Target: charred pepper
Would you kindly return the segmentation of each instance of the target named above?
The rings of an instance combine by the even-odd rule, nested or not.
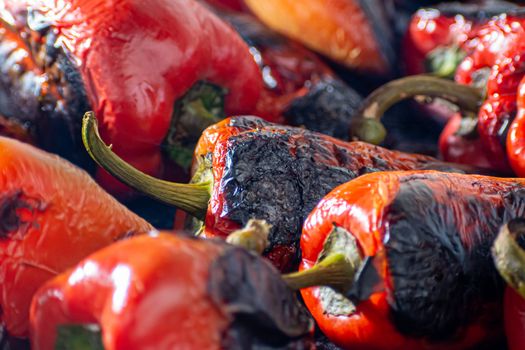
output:
[[[317,287],[302,289],[303,299],[323,332],[338,345],[348,349],[359,348],[390,349],[465,349],[502,335],[502,304],[504,284],[492,262],[490,250],[500,226],[511,218],[524,216],[525,210],[525,180],[425,171],[368,174],[336,188],[321,200],[305,222],[301,239],[302,259],[301,272],[287,276],[288,283],[296,288],[319,285],[329,285],[336,289]]]
[[[53,279],[40,289],[33,300],[31,311],[31,334],[32,348],[36,350],[67,349],[83,335],[98,337],[105,350],[154,348],[159,349],[185,348],[190,349],[250,349],[254,348],[305,349],[309,347],[292,346],[302,343],[301,337],[311,332],[313,324],[307,312],[284,282],[275,268],[263,259],[242,249],[217,241],[186,238],[162,233],[153,236],[141,236],[117,243],[93,254],[71,270]],[[89,325],[82,331],[81,324]]]
[[[0,185],[2,189],[0,197],[0,249],[2,256],[0,271],[2,278],[0,298],[1,322],[10,334],[19,337],[28,336],[29,308],[32,296],[44,282],[77,263],[91,253],[117,240],[135,234],[145,233],[152,229],[150,225],[128,210],[100,188],[87,173],[54,155],[49,154],[34,147],[9,138],[0,137]]]
[[[113,154],[100,138],[96,130],[96,120],[93,113],[87,113],[84,119],[83,137],[87,148],[95,160],[116,177],[139,191],[184,210],[203,221],[202,234],[207,237],[225,237],[236,229],[247,224],[248,220],[253,218],[266,220],[272,227],[269,238],[270,244],[265,254],[281,271],[295,269],[299,253],[298,244],[303,221],[321,198],[336,186],[366,173],[385,170],[436,169],[460,170],[453,165],[441,162],[431,157],[392,151],[361,142],[344,142],[325,135],[298,128],[276,125],[255,117],[240,117],[230,118],[208,128],[203,134],[195,151],[192,182],[188,185],[156,180],[137,171]]]
[[[101,131],[117,153],[143,171],[159,176],[162,169],[161,144],[169,157],[175,155],[175,162],[185,166],[190,162],[193,147],[203,129],[227,115],[253,111],[262,87],[262,80],[257,66],[241,38],[226,24],[195,1],[187,0],[138,2],[129,0],[77,0],[65,2],[41,0],[27,4],[18,0],[2,1],[3,8],[0,29],[0,59],[4,73],[0,79],[0,114],[30,123],[39,137],[39,145],[83,164],[80,139],[81,115],[87,110],[94,109],[101,118]],[[98,179],[111,190],[118,183],[102,171]]]

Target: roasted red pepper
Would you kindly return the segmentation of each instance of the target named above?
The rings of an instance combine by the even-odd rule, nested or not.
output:
[[[315,287],[302,290],[303,299],[321,329],[332,341],[346,349],[362,348],[385,349],[465,349],[502,335],[502,304],[504,284],[491,261],[490,248],[496,237],[499,226],[509,218],[523,215],[525,206],[525,181],[521,179],[510,179],[427,171],[423,172],[393,172],[368,174],[338,187],[324,197],[305,222],[301,239],[302,259],[301,272],[287,278],[295,286],[329,285],[337,288],[338,292],[326,287]],[[306,273],[317,270],[332,271],[320,283]],[[345,269],[334,270],[335,263],[340,263],[342,254]],[[324,276],[320,272],[315,278]]]
[[[393,35],[386,11],[385,2],[373,0],[334,0],[330,1],[316,0],[304,0],[300,2],[293,0],[244,0],[245,3],[261,21],[273,29],[299,41],[311,48],[346,66],[364,71],[382,74],[388,74],[393,70],[395,55],[393,47]]]
[[[249,219],[263,219],[273,225],[269,239],[270,245],[265,254],[281,271],[288,271],[296,267],[299,252],[298,245],[303,220],[323,196],[335,187],[365,173],[386,170],[431,169],[458,169],[453,165],[438,161],[431,157],[398,152],[359,142],[348,143],[317,133],[303,129],[276,125],[255,117],[239,117],[227,119],[207,129],[204,133],[196,149],[191,184],[160,182],[145,176],[116,157],[100,139],[96,132],[96,121],[91,112],[85,118],[83,133],[87,149],[99,163],[123,182],[155,198],[183,209],[204,222],[204,227],[199,227],[205,237],[225,237],[236,229],[247,224]]]
[[[91,178],[88,174],[54,155],[48,154],[32,146],[11,139],[0,137],[0,184],[2,188],[0,198],[0,248],[2,256],[0,271],[2,278],[0,299],[1,315],[1,322],[10,334],[20,337],[27,336],[29,307],[32,296],[44,282],[77,263],[91,253],[119,239],[135,234],[145,233],[152,229],[150,225],[135,215],[102,190]]]
[[[76,0],[65,2],[41,0],[26,6],[17,0],[4,1],[3,21],[0,36],[2,65],[6,72],[2,78],[2,94],[8,102],[0,103],[0,113],[32,123],[37,130],[43,147],[70,156],[79,153],[81,142],[77,142],[80,129],[81,116],[90,106],[100,114],[102,133],[113,145],[116,152],[142,170],[158,176],[162,173],[161,144],[168,155],[176,155],[175,161],[185,166],[191,159],[192,149],[202,129],[220,119],[225,113],[234,114],[253,111],[262,87],[262,80],[257,66],[242,39],[227,25],[195,1],[187,0],[138,2],[130,0]],[[99,180],[112,190],[110,176],[101,174]]]
[[[351,119],[359,107],[362,100],[361,96],[341,80],[335,74],[318,56],[301,45],[274,32],[267,28],[250,15],[223,11],[217,11],[220,17],[233,26],[250,47],[250,51],[260,68],[264,82],[264,88],[258,101],[255,114],[269,121],[303,127],[345,140],[349,138],[348,130],[350,125]]]
[[[301,343],[300,337],[310,333],[313,324],[308,314],[274,268],[264,260],[242,249],[217,241],[186,238],[161,233],[154,236],[141,236],[117,243],[93,254],[70,271],[55,278],[42,287],[33,300],[31,311],[31,334],[32,348],[36,350],[53,350],[57,340],[66,349],[80,337],[72,334],[79,324],[90,324],[102,341],[104,350],[159,349],[234,349],[271,348],[309,349],[305,347],[291,347],[293,343]]]

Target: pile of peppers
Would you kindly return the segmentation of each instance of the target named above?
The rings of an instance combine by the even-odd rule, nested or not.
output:
[[[381,1],[349,0],[260,1],[248,0],[0,0],[0,221],[0,350],[15,349],[121,350],[136,349],[297,349],[309,350],[384,349],[404,350],[525,349],[525,4],[496,0],[453,2],[402,0]],[[410,145],[417,129],[434,131],[433,135],[416,135],[431,145],[424,154],[403,152],[389,141],[389,135],[402,135]],[[167,228],[156,225],[169,217]],[[402,125],[410,119],[417,127]]]

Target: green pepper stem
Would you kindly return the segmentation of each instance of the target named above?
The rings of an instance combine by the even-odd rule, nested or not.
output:
[[[257,253],[258,254],[262,254],[268,245],[268,237],[272,226],[263,220],[250,219],[246,225],[246,226],[229,234],[226,240],[229,243],[233,245],[240,246],[246,249]]]
[[[287,274],[282,276],[285,281],[291,289],[296,290],[316,286],[327,286],[343,294],[350,289],[357,269],[355,265],[348,260],[343,253],[332,253],[308,270]]]
[[[145,174],[131,166],[113,152],[102,140],[99,134],[97,120],[93,112],[88,112],[84,115],[82,129],[82,137],[85,147],[92,158],[103,168],[115,177],[125,184],[138,191],[169,205],[173,205],[200,219],[204,219],[211,193],[211,183],[207,182],[192,184],[182,184],[161,180]]]
[[[522,296],[525,298],[525,253],[524,249],[520,247],[516,240],[525,233],[525,219],[517,219],[511,221],[502,227],[492,247],[492,254],[497,269],[506,282]]]
[[[352,124],[352,133],[354,137],[364,141],[376,144],[382,142],[386,134],[385,130],[380,121],[380,119],[387,110],[395,104],[403,100],[417,96],[439,97],[456,105],[463,111],[468,112],[477,112],[483,100],[483,92],[479,89],[472,87],[458,84],[446,79],[425,75],[407,77],[392,81],[380,87],[367,97]]]

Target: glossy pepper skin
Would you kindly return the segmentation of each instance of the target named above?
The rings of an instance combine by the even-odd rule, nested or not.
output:
[[[13,16],[18,25],[2,27],[1,45],[5,48],[6,60],[3,67],[8,73],[4,78],[4,94],[13,101],[28,102],[26,113],[13,114],[5,104],[0,111],[7,116],[26,120],[50,134],[51,144],[42,143],[45,148],[59,152],[79,151],[81,115],[89,109],[95,110],[101,118],[102,132],[120,155],[147,173],[160,175],[162,168],[161,146],[171,129],[182,127],[178,123],[179,111],[176,105],[187,92],[199,82],[211,83],[226,90],[223,113],[234,114],[253,111],[263,84],[258,68],[244,43],[232,29],[195,1],[185,0],[168,1],[158,0],[145,2],[136,0],[77,0],[65,2],[42,0],[32,2],[30,7],[15,0],[7,0],[4,22],[9,22]],[[101,173],[98,178],[108,189],[119,189],[107,174]],[[70,149],[51,143],[57,139],[66,139],[74,138],[66,143]],[[47,129],[47,122],[60,124],[61,128]],[[41,110],[45,111],[47,118],[41,116]],[[18,72],[18,64],[25,68]],[[68,133],[60,133],[66,127]]]
[[[371,293],[361,296],[355,304],[355,312],[335,316],[333,312],[327,312],[329,301],[319,299],[323,294],[320,287],[301,290],[304,301],[324,333],[333,341],[344,348],[405,349],[465,349],[501,334],[501,305],[505,285],[493,265],[490,249],[501,224],[513,217],[523,217],[525,205],[525,183],[522,179],[500,178],[425,171],[376,173],[363,176],[336,188],[321,201],[306,220],[301,239],[302,258],[301,269],[308,269],[316,263],[325,242],[335,226],[356,240],[361,259],[373,267],[353,282],[358,284],[360,278]],[[366,285],[366,281],[372,274],[380,277],[371,285]]]
[[[58,276],[42,287],[34,298],[31,310],[31,330],[32,348],[36,350],[54,349],[58,326],[66,324],[97,324],[102,332],[103,344],[105,350],[130,349],[224,349],[273,348],[300,349],[291,345],[302,342],[297,339],[311,331],[312,323],[307,313],[273,267],[262,259],[242,249],[217,241],[186,238],[163,233],[154,236],[141,236],[117,243],[93,254],[67,273]]]
[[[10,334],[19,337],[28,336],[28,321],[30,301],[34,293],[44,282],[77,263],[91,253],[119,239],[135,234],[145,233],[152,229],[150,225],[128,210],[105,192],[92,180],[88,174],[56,156],[44,152],[34,147],[9,138],[0,137],[0,185],[2,189],[0,199],[1,216],[0,223],[0,250],[2,257],[0,267],[0,274],[2,278],[0,302],[2,311],[1,322]]]
[[[518,109],[516,117],[510,126],[506,141],[506,146],[509,163],[516,174],[521,177],[525,175],[525,76],[521,82],[517,94],[517,109]]]
[[[492,19],[503,14],[515,17],[523,12],[519,5],[504,1],[492,1],[488,0],[465,4],[460,2],[444,3],[421,9],[412,16],[406,33],[403,39],[402,54],[406,72],[411,75],[427,73],[432,68],[427,65],[439,55],[444,59],[452,59],[449,72],[453,74],[456,68],[457,58],[461,58],[461,52],[465,53],[472,48],[465,44],[475,35],[477,30]],[[452,56],[442,56],[447,50]]]
[[[504,301],[505,329],[509,350],[517,350],[525,348],[525,299],[512,288],[508,287],[505,292]]]
[[[211,196],[205,213],[203,235],[207,237],[225,237],[234,230],[247,224],[250,218],[264,219],[273,226],[269,237],[270,245],[264,254],[282,271],[294,270],[297,264],[299,238],[303,221],[321,198],[335,187],[356,177],[370,172],[392,170],[427,169],[459,170],[453,165],[441,162],[431,157],[393,151],[361,142],[345,142],[300,128],[275,125],[255,117],[233,117],[225,120],[207,129],[201,138],[195,152],[193,182],[199,182],[203,173],[208,174],[205,178],[212,178]]]
[[[292,0],[270,0],[266,1],[244,0],[245,4],[260,20],[271,28],[300,42],[314,50],[348,67],[378,74],[387,74],[392,71],[395,55],[393,47],[393,37],[385,6],[382,1],[340,0],[327,1],[319,0],[307,0],[299,2]]]
[[[349,132],[351,119],[356,112],[362,100],[359,94],[336,76],[334,72],[318,56],[301,45],[269,29],[259,22],[255,17],[245,14],[222,11],[217,11],[220,18],[231,24],[250,47],[250,51],[258,64],[264,81],[264,86],[254,114],[266,120],[277,123],[304,127],[310,130],[319,132],[345,140],[349,140]]]

